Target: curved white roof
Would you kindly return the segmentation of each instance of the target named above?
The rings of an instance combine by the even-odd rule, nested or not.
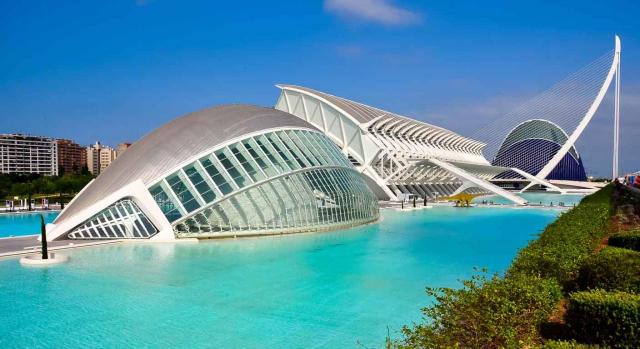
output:
[[[435,138],[440,142],[442,146],[448,146],[454,149],[466,152],[471,152],[479,154],[485,144],[481,142],[460,135],[450,130],[404,116],[326,93],[302,86],[282,84],[278,84],[277,87],[283,90],[295,91],[320,98],[346,113],[353,121],[365,126],[380,129],[397,134],[419,134],[424,138],[430,138],[435,135],[439,135]]]
[[[56,219],[56,224],[77,213],[124,186],[139,179],[147,186],[184,162],[199,154],[220,144],[249,133],[280,127],[298,127],[316,130],[313,126],[297,117],[275,109],[244,105],[224,105],[188,114],[178,118],[154,130],[135,143],[115,161],[77,196],[74,200]]]
[[[404,116],[367,105],[343,98],[302,86],[282,84],[275,85],[282,89],[293,89],[308,93],[322,98],[341,109],[360,123],[367,123],[384,116],[411,120],[437,129],[445,130],[440,127],[422,122],[414,120]]]
[[[496,156],[498,156],[505,151],[507,151],[513,144],[521,142],[525,140],[536,139],[546,140],[557,144],[561,147],[569,138],[564,130],[554,123],[548,120],[542,119],[531,119],[520,124],[513,128],[508,134],[500,147]],[[578,159],[579,155],[574,145],[569,150],[574,159]]]

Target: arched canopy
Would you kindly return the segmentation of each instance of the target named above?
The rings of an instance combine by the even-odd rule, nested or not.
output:
[[[90,206],[106,196],[132,182],[140,180],[147,186],[191,158],[220,144],[246,134],[272,128],[294,127],[315,128],[308,123],[290,114],[276,110],[247,105],[224,105],[188,114],[175,119],[151,132],[135,143],[119,157],[82,192],[75,199],[73,203],[58,216],[56,223],[62,222],[68,217]]]

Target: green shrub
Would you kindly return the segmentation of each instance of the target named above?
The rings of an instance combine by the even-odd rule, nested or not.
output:
[[[633,250],[640,251],[640,231],[634,231],[626,233],[618,234],[614,235],[609,238],[609,245]]]
[[[596,349],[600,347],[596,345],[590,345],[578,343],[574,341],[560,341],[552,340],[554,341],[549,341],[538,347],[538,349]]]
[[[508,272],[508,275],[521,274],[537,276],[543,278],[555,278],[561,285],[565,286],[573,280],[583,260],[591,254],[608,231],[608,221],[613,211],[612,206],[612,195],[613,187],[610,185],[584,198],[578,206],[564,214],[546,228],[539,238],[533,241],[526,247],[518,252],[517,256]]]
[[[433,305],[423,309],[423,313],[426,319],[424,323],[415,325],[411,328],[405,327],[403,331],[404,337],[401,341],[390,345],[401,348],[438,348],[449,347],[472,348],[514,348],[534,344],[538,338],[537,329],[540,324],[548,319],[549,315],[555,308],[562,294],[560,286],[553,280],[527,276],[520,276],[504,279],[494,275],[492,278],[477,276],[464,282],[464,287],[460,289],[426,289],[429,295],[435,297],[436,301]]]
[[[600,289],[611,291],[640,292],[640,253],[630,250],[613,247],[607,247],[597,254],[591,256],[585,260],[580,269],[576,278],[576,288],[579,290]]]
[[[639,345],[640,333],[640,295],[621,292],[608,292],[601,290],[593,290],[573,293],[570,297],[566,315],[567,324],[579,342],[601,344],[624,348],[631,347],[635,348]]]
[[[618,185],[617,189],[614,193],[614,199],[616,206],[627,205],[640,206],[640,196],[634,191],[627,187],[623,185]]]

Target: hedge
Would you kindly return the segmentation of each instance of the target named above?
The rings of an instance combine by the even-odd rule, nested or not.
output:
[[[617,234],[610,237],[608,241],[609,245],[618,247],[625,248],[637,251],[640,251],[640,231],[634,231],[626,233]]]
[[[442,348],[446,347],[475,348],[514,348],[535,344],[537,340],[537,330],[541,323],[546,321],[562,296],[561,287],[553,280],[545,280],[529,276],[520,276],[504,279],[495,275],[491,278],[476,276],[464,282],[464,287],[460,289],[427,289],[427,293],[437,299],[435,304],[422,310],[427,321],[411,328],[407,327],[403,329],[404,338],[399,343],[390,343],[388,347],[411,348]]]
[[[570,296],[565,319],[574,336],[582,342],[590,344],[602,344],[618,348],[638,347],[640,337],[640,295],[621,292],[608,292],[601,290],[594,290],[574,293]]]
[[[620,291],[640,293],[640,252],[614,247],[607,247],[597,254],[593,255],[586,259],[580,268],[576,281],[576,289],[580,290],[599,289],[610,291]]]
[[[573,340],[571,341],[553,340],[547,342],[535,348],[540,349],[594,349],[601,347],[597,345],[591,345],[579,343]]]
[[[613,185],[609,185],[595,193],[584,198],[579,205],[566,213],[546,228],[539,238],[533,241],[524,249],[520,250],[507,274],[509,275],[522,274],[537,276],[543,278],[555,278],[562,286],[567,286],[574,278],[583,260],[591,254],[608,232],[608,221],[613,211],[612,204]]]
[[[579,205],[561,216],[546,228],[539,238],[520,251],[504,278],[496,276],[489,279],[479,275],[465,282],[462,289],[427,289],[428,295],[436,298],[434,304],[422,310],[425,320],[421,323],[403,329],[403,338],[397,342],[388,341],[387,347],[411,348],[509,348],[530,347],[539,343],[539,327],[548,320],[550,315],[557,307],[563,292],[573,286],[581,264],[592,254],[601,241],[608,233],[608,223],[613,211],[613,186],[610,185],[584,198]],[[556,345],[571,345],[565,342]]]

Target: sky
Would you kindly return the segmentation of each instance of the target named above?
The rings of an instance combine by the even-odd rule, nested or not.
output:
[[[622,37],[621,171],[640,171],[640,19],[640,1],[413,1],[409,0],[201,1],[141,0],[85,1],[0,1],[0,133],[23,133],[73,139],[81,144],[133,142],[172,119],[186,113],[221,104],[240,103],[273,107],[279,93],[276,83],[299,84],[425,121],[470,136],[484,125],[491,122],[613,48],[614,33]],[[611,176],[613,93],[609,93],[598,113],[577,144],[589,175]]]

